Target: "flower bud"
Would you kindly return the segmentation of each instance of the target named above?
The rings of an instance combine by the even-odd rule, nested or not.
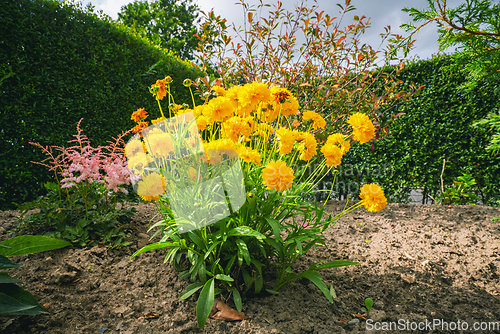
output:
[[[183,81],[183,85],[186,87],[190,87],[192,84],[192,83],[191,79],[186,79]]]
[[[165,78],[166,82],[166,84],[168,84],[172,83],[173,80],[172,79],[170,76],[166,76]]]

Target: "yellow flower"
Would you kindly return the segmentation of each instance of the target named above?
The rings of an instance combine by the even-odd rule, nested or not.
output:
[[[226,138],[227,139],[220,139],[209,142],[203,144],[205,151],[211,150],[207,152],[208,154],[208,162],[211,164],[216,164],[222,161],[222,157],[223,151],[219,151],[224,149],[228,150],[232,150],[237,152],[237,148],[235,143],[231,140]]]
[[[274,86],[270,89],[272,96],[272,100],[271,104],[276,113],[281,113],[285,117],[296,114],[299,108],[299,104],[297,100],[293,95],[288,89]]]
[[[196,119],[197,126],[200,132],[206,129],[209,124],[209,119],[208,117],[203,115],[199,115]]]
[[[235,142],[238,142],[239,136],[243,136],[248,137],[251,135],[251,127],[245,119],[235,116],[234,116],[223,122],[223,127],[225,136],[229,138]]]
[[[321,151],[326,159],[326,163],[328,167],[331,167],[332,165],[336,167],[341,163],[341,157],[342,159],[343,154],[341,150],[337,145],[330,143],[326,143],[321,149]]]
[[[160,117],[154,120],[151,120],[151,122],[153,125],[162,121],[166,120],[166,118],[164,117]]]
[[[238,154],[240,158],[246,162],[251,162],[255,164],[260,166],[261,164],[261,158],[260,153],[256,150],[248,147],[242,146],[241,145],[238,149]]]
[[[347,136],[340,133],[336,133],[329,136],[325,144],[340,145],[340,149],[342,154],[344,154],[348,152],[350,148],[350,141]]]
[[[298,132],[296,135],[296,140],[301,142],[301,145],[299,146],[299,150],[301,153],[299,157],[300,159],[304,161],[308,161],[317,154],[317,142],[313,134],[312,134],[308,132]]]
[[[129,158],[128,159],[127,163],[127,167],[131,169],[137,174],[142,174],[144,171],[144,169],[149,163],[148,155],[142,152],[138,152],[137,154]]]
[[[294,132],[286,128],[283,127],[276,131],[276,134],[279,140],[279,149],[280,155],[285,155],[291,152],[293,148],[293,146],[295,142],[295,136]]]
[[[212,90],[216,92],[217,96],[226,96],[226,90],[223,90],[225,89],[220,86],[216,85],[212,87]]]
[[[292,186],[294,178],[294,172],[291,168],[287,166],[285,162],[279,161],[275,162],[269,162],[263,170],[262,172],[263,182],[269,190],[283,191],[288,189]]]
[[[249,105],[254,110],[260,102],[266,103],[270,101],[271,97],[270,91],[265,83],[254,82],[245,84],[242,88],[238,93],[238,99],[239,103],[243,106]]]
[[[167,157],[169,154],[174,152],[174,144],[170,134],[164,132],[158,129],[153,129],[155,130],[149,132],[145,140],[149,153],[154,156],[160,158]]]
[[[126,144],[124,152],[126,157],[131,157],[140,152],[144,153],[145,150],[143,144],[140,140],[136,139],[130,141]]]
[[[363,144],[369,141],[373,138],[374,134],[374,128],[373,124],[367,115],[360,113],[355,113],[349,117],[347,123],[351,125],[353,129],[353,140],[358,141]]]
[[[159,200],[160,196],[164,194],[165,190],[165,182],[163,177],[160,173],[153,172],[143,177],[141,181],[138,182],[137,193],[142,198],[147,201]]]
[[[326,122],[321,115],[313,111],[307,110],[302,114],[302,118],[305,120],[312,120],[313,122],[313,129],[325,128],[326,124]]]
[[[233,115],[234,108],[232,103],[230,99],[226,97],[218,97],[213,99],[207,104],[210,109],[210,116],[211,122],[221,122],[225,119]]]
[[[132,113],[131,118],[134,122],[138,123],[147,117],[148,115],[144,108],[140,108],[138,109]]]
[[[378,212],[384,209],[387,204],[387,200],[382,189],[378,185],[371,183],[373,184],[365,184],[361,189],[360,197],[364,206],[368,211],[373,212]]]

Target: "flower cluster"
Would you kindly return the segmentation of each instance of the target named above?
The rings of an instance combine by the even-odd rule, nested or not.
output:
[[[169,106],[176,116],[192,114],[196,119],[195,128],[188,131],[192,136],[183,137],[184,143],[194,151],[198,150],[194,132],[204,132],[203,150],[234,150],[243,162],[246,173],[259,171],[262,184],[269,190],[284,192],[300,181],[295,179],[294,170],[289,166],[302,161],[307,164],[316,159],[332,169],[340,164],[343,156],[349,151],[352,141],[363,143],[370,141],[374,135],[374,126],[369,117],[361,113],[356,113],[350,116],[347,122],[352,128],[351,134],[334,133],[330,135],[323,146],[320,147],[313,131],[325,128],[326,122],[320,113],[309,110],[300,113],[298,100],[287,89],[258,82],[254,82],[239,86],[233,86],[226,90],[219,86],[212,87],[216,96],[206,103],[190,108],[173,104]],[[175,142],[179,142],[178,136],[156,126],[142,128],[148,113],[143,109],[137,109],[130,118],[138,124],[135,128],[142,139],[147,133],[147,140],[141,141],[138,137],[127,145],[126,153],[129,160],[128,165],[136,173],[142,173],[151,162],[163,157],[167,157],[174,152]],[[385,206],[386,201],[381,188],[373,197],[364,190],[361,195],[366,206],[370,211],[378,211]],[[151,90],[159,102],[169,92],[168,79],[156,81]],[[147,198],[157,198],[162,192],[162,186],[157,186],[154,194],[150,191],[140,194]],[[216,155],[207,157],[209,164],[218,163],[223,158]],[[152,124],[167,120],[163,116]]]

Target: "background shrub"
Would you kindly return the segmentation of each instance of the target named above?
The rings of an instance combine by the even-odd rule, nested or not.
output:
[[[471,174],[476,181],[478,194],[484,203],[493,204],[499,196],[500,188],[500,156],[494,156],[485,150],[493,133],[491,128],[473,126],[474,122],[483,118],[491,111],[499,108],[499,98],[493,85],[486,81],[469,90],[460,89],[467,79],[464,74],[448,69],[453,59],[448,56],[441,56],[426,60],[418,61],[409,65],[397,77],[406,84],[426,85],[419,94],[389,110],[380,110],[381,125],[387,122],[391,134],[373,142],[373,146],[367,145],[355,145],[345,157],[337,179],[338,183],[335,196],[340,197],[357,194],[362,183],[375,182],[381,185],[391,201],[407,202],[411,189],[419,188],[423,190],[425,197],[431,196],[435,198],[440,193],[443,159],[447,159],[443,177],[445,187],[451,185],[453,180],[465,173]],[[405,113],[392,122],[387,121],[400,113]]]
[[[0,209],[13,208],[13,202],[21,203],[32,200],[42,192],[42,184],[51,178],[45,168],[31,163],[45,158],[41,152],[27,143],[38,142],[43,145],[65,145],[72,137],[77,122],[83,117],[82,128],[94,147],[104,143],[135,124],[129,119],[131,112],[142,106],[151,111],[157,110],[156,102],[150,98],[147,88],[159,78],[169,75],[173,78],[172,89],[178,103],[191,102],[189,92],[181,83],[186,78],[196,79],[199,72],[193,65],[178,58],[133,33],[125,26],[114,22],[108,17],[93,12],[78,5],[51,0],[12,0],[0,2],[0,29],[2,36],[0,44],[0,121],[3,125],[0,131]]]

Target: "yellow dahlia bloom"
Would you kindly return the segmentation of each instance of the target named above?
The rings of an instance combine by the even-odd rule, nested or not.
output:
[[[165,192],[165,182],[163,176],[158,173],[154,172],[144,176],[142,180],[138,182],[137,194],[142,198],[147,201],[159,200],[160,196]]]
[[[313,129],[325,128],[326,124],[326,122],[321,115],[313,111],[307,110],[309,111],[305,111],[302,115],[302,118],[305,120],[312,120],[313,122]]]
[[[332,165],[336,167],[341,164],[341,159],[343,155],[342,151],[341,150],[337,145],[330,143],[326,143],[321,149],[321,151],[326,159],[326,163],[328,167],[331,167]]]
[[[130,141],[126,144],[124,152],[126,157],[131,157],[141,152],[144,153],[145,151],[145,149],[142,142],[140,140],[136,139]]]
[[[155,129],[149,133],[145,140],[147,145],[148,151],[153,156],[162,158],[163,157],[167,157],[169,154],[174,152],[174,143],[169,133],[165,133],[158,129]]]
[[[239,136],[250,137],[252,129],[247,120],[237,116],[233,116],[225,121],[223,124],[223,128],[225,136],[229,138],[235,142],[239,142]]]
[[[213,99],[207,104],[210,109],[210,117],[211,123],[216,122],[221,122],[225,119],[233,115],[234,108],[232,103],[230,99],[226,97],[218,97]]]
[[[326,144],[340,145],[340,147],[342,154],[344,154],[348,152],[350,148],[350,141],[347,136],[340,133],[336,133],[331,135],[327,138]]]
[[[197,126],[200,132],[206,129],[209,124],[209,119],[207,116],[201,115],[196,118],[196,120]]]
[[[151,120],[151,122],[153,125],[162,121],[166,120],[166,118],[164,117],[160,117],[154,120]]]
[[[238,93],[238,99],[239,103],[243,106],[249,105],[254,110],[260,102],[266,103],[270,101],[271,97],[270,91],[265,83],[255,82],[255,81],[251,83],[245,84],[242,88]]]
[[[250,163],[251,162],[255,164],[260,166],[261,164],[261,157],[260,153],[256,150],[248,147],[242,146],[238,147],[238,152],[239,158],[246,162]]]
[[[302,145],[298,146],[301,153],[299,157],[300,159],[304,161],[308,161],[317,154],[317,142],[313,134],[312,134],[308,132],[298,132],[296,135],[296,140],[301,142]]]
[[[274,86],[270,89],[272,96],[271,104],[278,115],[281,111],[281,115],[285,116],[285,117],[296,114],[299,108],[299,104],[297,100],[293,95],[288,89]]]
[[[293,148],[295,141],[295,136],[294,132],[286,128],[283,127],[276,131],[276,134],[279,140],[279,149],[280,155],[285,155],[291,152]]]
[[[378,212],[384,209],[387,204],[387,200],[382,189],[378,185],[371,183],[373,184],[365,184],[361,189],[360,197],[364,206],[368,211],[373,212]]]
[[[275,162],[269,162],[263,170],[262,172],[263,182],[270,190],[282,191],[286,190],[292,186],[294,178],[294,173],[293,169],[287,166],[285,162],[279,161]]]
[[[131,169],[136,173],[138,174],[142,174],[144,172],[144,168],[150,163],[148,155],[142,152],[138,152],[137,154],[131,157],[127,160],[127,167]]]
[[[363,144],[369,141],[373,138],[375,130],[373,124],[367,115],[360,113],[356,113],[351,115],[347,121],[347,123],[351,125],[353,129],[353,140],[358,141]]]
[[[226,96],[226,90],[220,86],[216,85],[212,87],[212,89],[217,95],[218,96]]]

